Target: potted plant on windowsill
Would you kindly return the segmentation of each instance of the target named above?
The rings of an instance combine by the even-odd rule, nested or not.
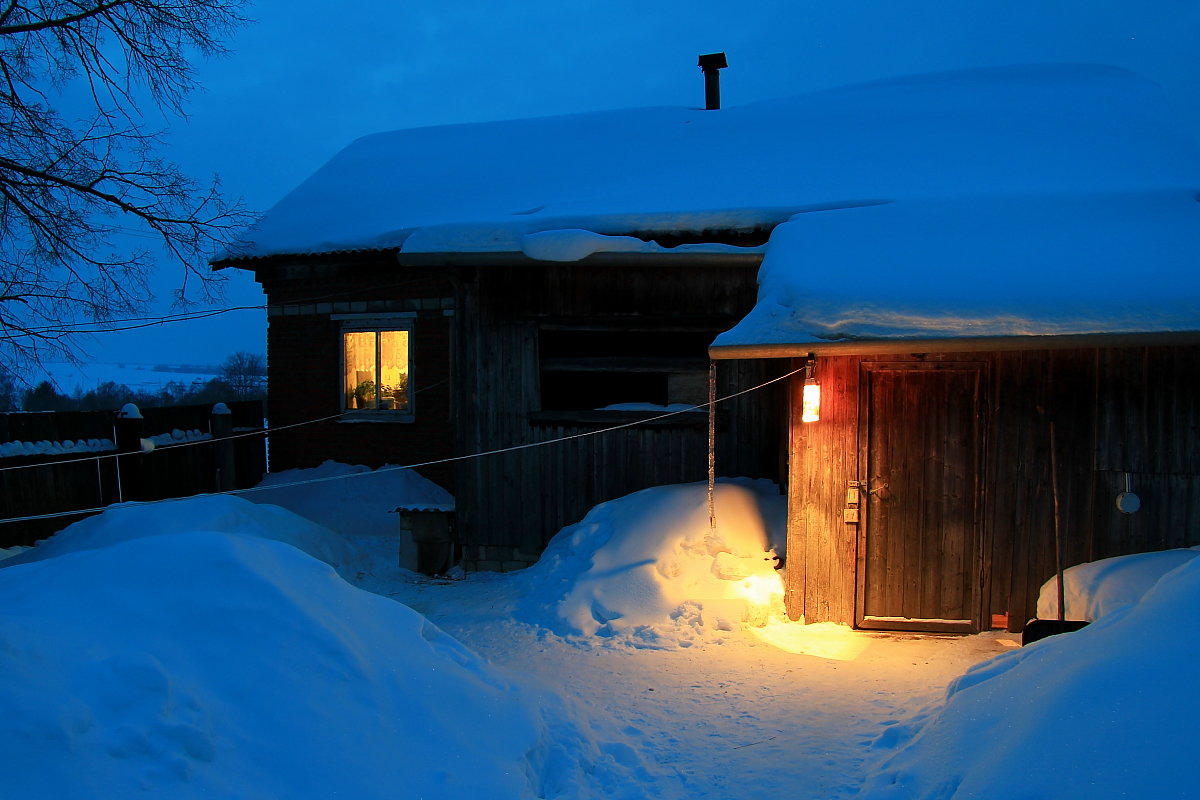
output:
[[[355,388],[353,393],[354,395],[355,407],[359,409],[366,409],[374,407],[376,392],[375,382],[367,380],[359,383]]]

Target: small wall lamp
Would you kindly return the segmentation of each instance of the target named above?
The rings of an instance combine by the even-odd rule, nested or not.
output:
[[[1118,494],[1115,501],[1118,511],[1125,514],[1132,514],[1137,512],[1141,507],[1141,499],[1132,489],[1132,478],[1131,473],[1126,472],[1124,475],[1124,491]]]
[[[815,358],[810,358],[805,367],[805,378],[803,388],[801,422],[814,422],[820,420],[820,386],[815,377]]]

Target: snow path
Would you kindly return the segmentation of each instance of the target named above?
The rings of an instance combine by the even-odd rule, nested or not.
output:
[[[941,698],[948,682],[974,664],[1009,649],[1002,641],[1012,637],[996,633],[967,637],[936,637],[855,633],[844,637],[862,651],[850,661],[787,653],[745,632],[733,632],[723,641],[679,649],[636,649],[597,640],[582,646],[511,618],[516,593],[510,576],[479,574],[457,583],[416,582],[397,571],[393,576],[363,576],[360,585],[411,606],[485,658],[576,704],[577,718],[589,721],[599,749],[627,766],[643,768],[645,796],[669,798],[728,798],[784,796],[796,798],[840,798],[857,796],[871,744],[883,731]],[[581,787],[581,797],[604,796]]]

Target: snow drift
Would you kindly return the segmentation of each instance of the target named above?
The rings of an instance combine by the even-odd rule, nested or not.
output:
[[[344,541],[332,535],[328,529],[279,507],[253,503],[235,497],[219,495],[203,495],[181,500],[115,505],[103,513],[70,525],[50,538],[37,542],[36,546],[4,562],[5,566],[38,561],[80,551],[98,549],[136,538],[203,530],[223,531],[234,535],[259,537],[287,543],[332,566],[345,565],[353,559],[353,553]]]
[[[1200,547],[1150,552],[1104,559],[1073,566],[1064,571],[1064,601],[1066,619],[1092,621],[1123,606],[1135,603],[1167,573],[1200,555]],[[1037,607],[1037,616],[1041,619],[1058,619],[1057,578],[1052,578],[1041,587]]]
[[[131,797],[210,798],[350,797],[531,798],[576,796],[581,779],[612,787],[614,797],[643,797],[627,771],[639,769],[637,754],[615,761],[581,732],[558,698],[488,665],[428,620],[404,605],[349,585],[331,568],[286,541],[328,554],[343,548],[338,535],[275,506],[259,506],[237,498],[212,496],[137,507],[120,507],[75,525],[33,549],[34,561],[6,560],[0,572],[0,658],[7,678],[0,686],[0,794],[7,797]]]
[[[654,487],[597,506],[580,522],[557,533],[536,565],[523,572],[525,593],[516,613],[519,619],[545,627],[561,635],[612,638],[640,647],[687,646],[700,636],[732,632],[748,614],[781,610],[782,588],[770,542],[783,540],[784,500],[770,481],[719,481],[715,496],[717,531],[710,532],[705,483]]]
[[[1092,583],[1100,595],[1123,598],[1118,603],[1084,601],[1084,607],[1109,607],[1109,611],[1079,632],[1051,637],[973,667],[949,685],[945,705],[925,720],[891,727],[874,745],[887,760],[865,787],[863,797],[882,798],[1007,800],[1017,797],[1089,798],[1122,797],[1185,798],[1195,795],[1188,765],[1193,761],[1192,731],[1200,704],[1190,686],[1200,665],[1200,651],[1189,634],[1191,611],[1200,601],[1200,561],[1174,552],[1171,559],[1134,557],[1090,571],[1095,575],[1107,570],[1115,586],[1106,590],[1103,579]],[[1148,573],[1172,560],[1179,565],[1155,582],[1147,579]],[[1152,583],[1141,598],[1134,598],[1135,587]]]
[[[2,779],[9,797],[92,797],[317,797],[392,798],[400,791],[427,797],[535,796],[522,766],[538,743],[538,724],[517,691],[450,637],[406,607],[347,585],[328,567],[292,547],[264,539],[213,532],[182,532],[147,537],[0,571],[0,600],[7,612],[0,624],[0,649],[6,656],[6,679],[0,692],[0,731],[6,744]]]

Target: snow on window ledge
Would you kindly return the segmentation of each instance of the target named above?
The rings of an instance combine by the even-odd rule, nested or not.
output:
[[[415,414],[408,412],[381,410],[352,410],[347,412],[336,422],[341,423],[415,423]]]

